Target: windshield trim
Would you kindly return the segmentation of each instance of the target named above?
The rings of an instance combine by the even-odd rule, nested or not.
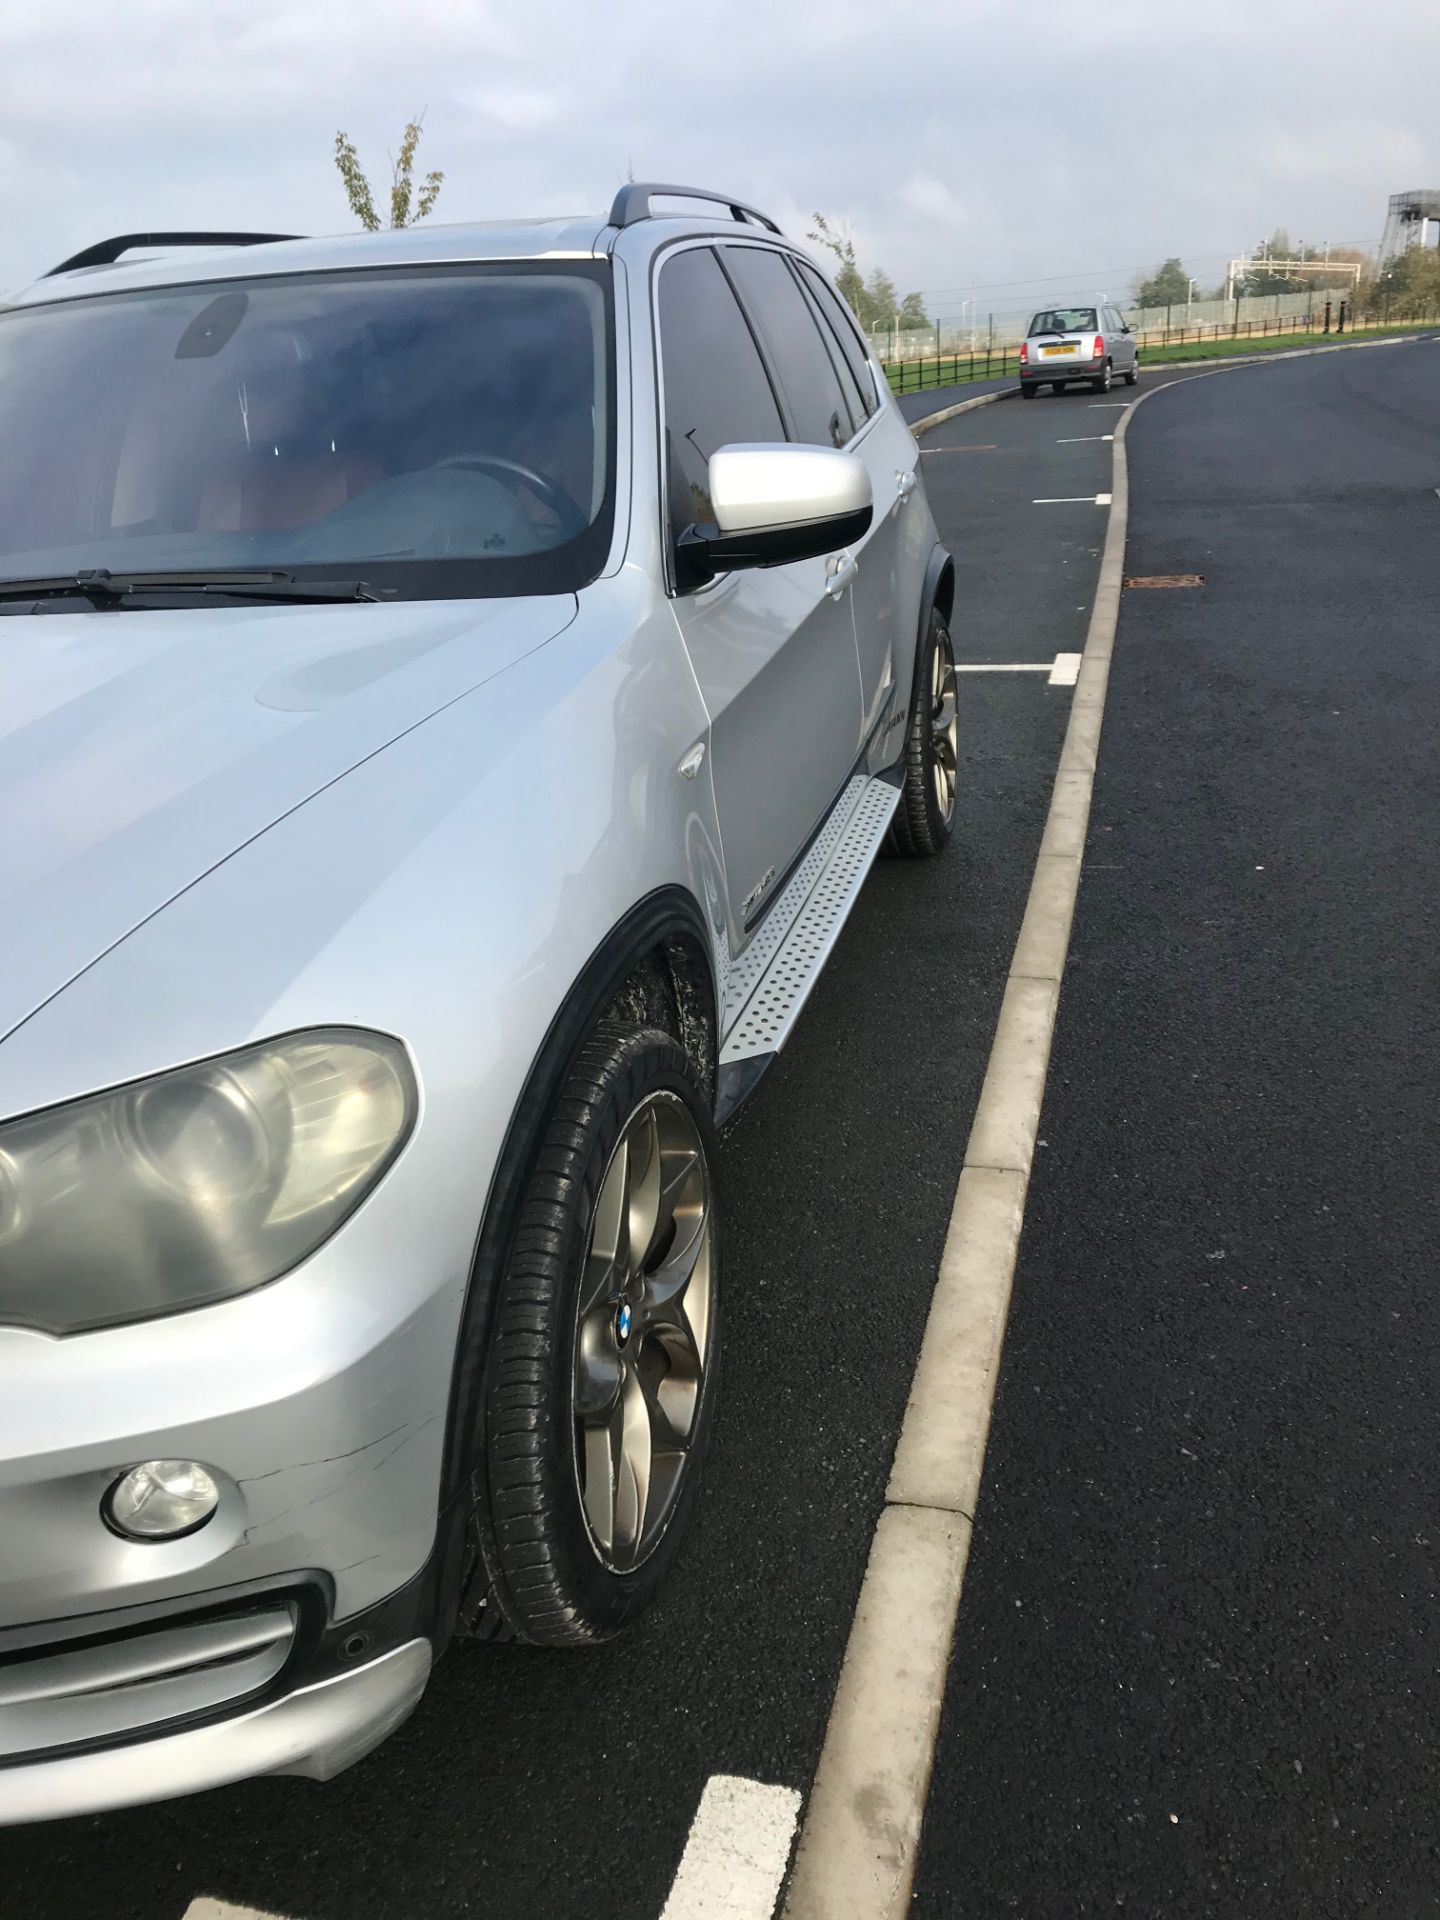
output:
[[[246,275],[200,276],[190,273],[168,284],[102,289],[49,301],[0,309],[0,325],[99,301],[128,303],[170,294],[233,286],[249,294],[273,285],[323,285],[344,281],[417,281],[426,277],[465,278],[530,277],[549,274],[586,279],[599,288],[603,304],[607,425],[604,493],[593,519],[582,535],[544,552],[510,557],[403,560],[370,559],[354,567],[384,601],[486,599],[502,597],[534,597],[579,591],[606,571],[616,526],[619,419],[614,275],[608,257],[584,256],[371,264]],[[342,570],[333,559],[298,564],[287,560],[284,567],[297,583],[331,581]],[[245,603],[216,595],[206,603],[218,609]]]

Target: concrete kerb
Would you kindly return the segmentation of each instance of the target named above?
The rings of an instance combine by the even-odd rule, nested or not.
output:
[[[1111,501],[1100,575],[1045,830],[967,1149],[908,1403],[791,1875],[785,1920],[899,1920],[908,1909],[953,1633],[980,1483],[1062,975],[1078,889],[1106,685],[1121,592],[1129,500],[1124,435],[1133,407],[1123,415],[1113,443]],[[940,415],[937,420],[1007,395],[987,395]]]

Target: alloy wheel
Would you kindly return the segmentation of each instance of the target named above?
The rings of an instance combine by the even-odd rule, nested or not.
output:
[[[687,1106],[671,1093],[647,1095],[627,1119],[601,1183],[587,1248],[578,1304],[573,1381],[576,1468],[586,1522],[597,1556],[615,1573],[633,1572],[657,1546],[679,1496],[697,1423],[709,1354],[713,1258],[712,1196],[703,1143]]]
[[[952,643],[943,628],[937,635],[932,655],[931,718],[931,763],[936,803],[947,827],[952,817],[956,801],[958,730],[956,675]]]

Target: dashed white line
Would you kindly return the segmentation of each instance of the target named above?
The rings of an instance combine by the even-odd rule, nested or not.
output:
[[[1120,402],[1110,402],[1088,403],[1091,409],[1114,409],[1123,410],[1133,403],[1126,401]]]
[[[1082,656],[1081,652],[1064,652],[1056,655],[1047,683],[1053,685],[1073,685],[1077,683]]]
[[[1031,504],[1077,504],[1081,503],[1108,506],[1111,501],[1111,493],[1099,493],[1093,496],[1042,497],[1033,500]]]
[[[1114,441],[1114,434],[1066,437],[1057,440],[1057,444],[1083,444]]]
[[[661,1920],[771,1920],[792,1847],[802,1798],[798,1790],[732,1776],[714,1775],[706,1783]]]

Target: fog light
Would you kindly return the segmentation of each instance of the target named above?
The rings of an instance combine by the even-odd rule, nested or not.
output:
[[[123,1537],[141,1541],[157,1541],[177,1538],[198,1530],[215,1514],[220,1492],[213,1477],[202,1464],[169,1458],[141,1463],[124,1474],[110,1489],[102,1503],[102,1515],[108,1525]]]

